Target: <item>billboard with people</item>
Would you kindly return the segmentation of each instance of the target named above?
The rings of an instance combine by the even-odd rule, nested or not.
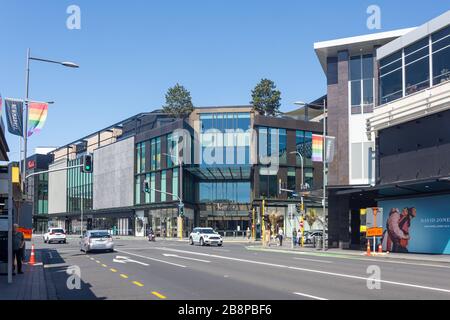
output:
[[[450,195],[439,196],[380,201],[378,206],[384,209],[385,214],[383,219],[385,230],[383,236],[383,250],[391,252],[408,253],[449,254],[450,254]]]

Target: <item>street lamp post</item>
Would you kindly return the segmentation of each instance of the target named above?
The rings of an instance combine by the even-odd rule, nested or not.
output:
[[[327,101],[325,98],[323,101],[323,105],[314,104],[302,102],[296,102],[295,105],[308,106],[319,107],[324,109],[323,116],[323,198],[322,202],[323,208],[323,234],[322,232],[323,251],[327,250],[326,249],[326,244],[325,240],[326,234],[327,214],[326,212],[327,208],[326,204],[327,200],[327,169],[326,148],[327,126]]]
[[[62,62],[34,57],[31,56],[31,50],[29,49],[27,50],[26,73],[26,81],[25,104],[25,119],[24,124],[25,128],[23,133],[24,145],[24,151],[22,167],[22,183],[23,189],[25,194],[27,194],[26,181],[25,177],[26,175],[26,167],[27,151],[28,145],[27,147],[28,137],[28,116],[29,94],[30,67],[30,62],[31,60],[62,65],[63,66],[73,68],[79,68],[79,66],[72,62]]]

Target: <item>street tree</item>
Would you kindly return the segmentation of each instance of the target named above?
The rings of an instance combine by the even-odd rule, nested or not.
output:
[[[182,118],[189,115],[194,109],[190,92],[183,86],[177,83],[174,87],[168,89],[166,96],[166,102],[163,108],[163,112],[173,117],[178,118]]]
[[[262,79],[256,86],[252,92],[252,100],[250,103],[254,106],[254,111],[260,114],[268,116],[273,116],[279,114],[279,109],[281,105],[281,92],[278,90],[276,90],[276,85],[272,80],[266,79]]]

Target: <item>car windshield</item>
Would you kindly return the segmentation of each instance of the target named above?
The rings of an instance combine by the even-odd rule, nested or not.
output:
[[[64,233],[64,230],[62,229],[53,229],[52,232],[55,233]]]
[[[200,232],[204,234],[215,234],[214,230],[212,229],[201,229],[201,230]]]
[[[106,232],[92,232],[94,233],[90,233],[90,238],[95,238],[93,239],[102,238],[108,238],[111,236]]]

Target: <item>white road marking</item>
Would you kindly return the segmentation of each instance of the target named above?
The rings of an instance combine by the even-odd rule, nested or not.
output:
[[[154,258],[152,258],[145,256],[140,255],[128,252],[119,250],[115,250],[118,252],[134,256],[139,257],[141,258],[155,261],[168,264],[171,265],[177,266],[182,268],[186,268],[186,266],[174,263],[173,263],[166,261]]]
[[[114,261],[112,262],[124,264],[130,263],[134,263],[145,266],[149,266],[149,264],[134,260],[130,259],[127,257],[120,256],[116,256],[116,258],[112,260]]]
[[[172,257],[182,259],[196,261],[205,263],[209,263],[212,261],[198,259],[186,257],[180,256],[173,254],[163,254],[163,256],[168,257]]]
[[[294,258],[294,260],[310,261],[313,262],[325,263],[330,264],[334,263],[334,262],[326,260],[311,259],[305,258]]]
[[[415,284],[392,281],[384,280],[376,280],[366,277],[338,273],[316,270],[290,266],[270,263],[263,262],[259,261],[249,260],[237,258],[214,255],[189,251],[184,251],[175,249],[165,248],[155,248],[155,249],[175,252],[209,257],[233,261],[243,262],[247,263],[267,266],[286,269],[327,275],[344,278],[376,282],[400,286],[415,288],[446,293],[450,293],[450,289],[447,289],[425,286]]]
[[[323,298],[310,295],[297,292],[294,292],[295,295],[304,296],[302,297],[310,298],[316,300],[327,301],[328,299]]]

